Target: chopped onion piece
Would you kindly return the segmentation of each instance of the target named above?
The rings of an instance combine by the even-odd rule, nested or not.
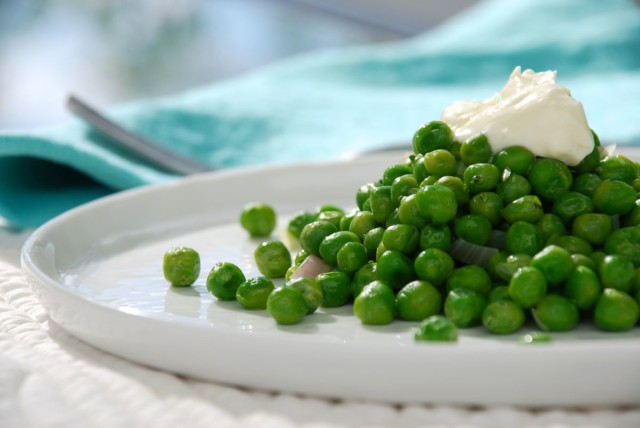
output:
[[[322,273],[328,272],[332,270],[332,266],[323,261],[321,258],[314,255],[309,255],[300,265],[296,271],[291,275],[290,280],[296,279],[302,277],[307,277],[314,278]]]

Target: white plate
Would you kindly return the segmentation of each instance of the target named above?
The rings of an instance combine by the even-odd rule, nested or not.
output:
[[[347,307],[315,313],[296,326],[280,327],[262,311],[242,311],[235,302],[217,302],[204,287],[207,271],[217,261],[234,261],[250,276],[258,274],[251,257],[255,245],[238,226],[239,211],[245,202],[258,200],[272,203],[282,216],[327,203],[353,207],[355,191],[361,184],[378,179],[386,167],[399,159],[398,153],[386,153],[353,162],[314,163],[221,172],[121,193],[75,209],[49,222],[32,235],[23,249],[23,263],[35,292],[54,322],[70,333],[99,348],[140,363],[192,377],[269,390],[289,391],[329,397],[367,399],[401,403],[438,403],[542,405],[633,404],[640,402],[638,367],[640,359],[640,329],[620,334],[602,333],[589,328],[554,336],[553,343],[541,345],[519,345],[517,335],[502,337],[488,335],[478,328],[464,331],[457,344],[415,344],[412,337],[416,324],[398,321],[383,327],[363,327]],[[203,273],[192,289],[171,288],[161,276],[161,262],[164,251],[178,244],[193,247],[202,254]],[[279,228],[286,227],[282,217]]]

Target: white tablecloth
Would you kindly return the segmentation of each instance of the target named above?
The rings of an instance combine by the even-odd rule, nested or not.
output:
[[[487,408],[465,408],[446,406],[418,406],[396,407],[374,403],[327,401],[294,395],[257,392],[223,385],[192,380],[144,367],[105,353],[76,339],[48,322],[48,316],[33,295],[19,266],[19,250],[28,232],[15,232],[0,228],[0,428],[23,427],[208,427],[316,427],[489,427],[493,428],[536,427],[615,427],[640,428],[640,407],[619,409],[556,409],[534,410],[503,407]]]

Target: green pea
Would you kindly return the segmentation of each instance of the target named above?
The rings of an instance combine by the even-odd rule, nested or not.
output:
[[[277,278],[284,277],[292,263],[291,254],[284,244],[280,241],[269,241],[261,244],[254,250],[254,258],[259,271],[265,276],[269,278]]]
[[[528,178],[534,192],[541,198],[549,201],[553,201],[561,194],[570,189],[573,180],[571,172],[565,163],[555,159],[543,158],[534,162],[528,174]]]
[[[601,184],[602,180],[599,176],[593,173],[584,173],[575,177],[572,185],[571,190],[582,194],[591,198],[596,188]]]
[[[492,283],[491,279],[487,271],[482,267],[474,265],[466,265],[454,269],[447,279],[447,290],[451,291],[452,290],[461,288],[475,291],[484,295],[487,295],[491,289]]]
[[[391,186],[395,179],[405,175],[412,174],[413,170],[413,166],[406,164],[397,164],[389,167],[384,171],[382,180],[382,184],[386,186]]]
[[[424,162],[424,158],[422,154],[417,154],[414,158],[412,163],[413,167],[413,175],[418,183],[419,183],[429,176],[429,174],[426,169]]]
[[[640,178],[635,178],[637,179],[633,180],[631,184],[635,191],[639,193],[640,193]]]
[[[635,268],[632,262],[623,256],[614,254],[612,255],[607,255],[598,267],[598,271],[601,282],[604,288],[610,288],[628,292],[632,287],[635,277]]]
[[[468,242],[478,245],[484,246],[489,242],[492,236],[492,229],[491,222],[485,217],[475,214],[468,214],[456,218],[454,221],[454,231],[456,236]]]
[[[552,209],[553,213],[559,216],[563,221],[567,222],[582,214],[593,212],[594,208],[592,201],[589,197],[577,192],[567,191],[557,197],[553,204]]]
[[[492,149],[485,134],[480,134],[469,138],[460,146],[460,158],[465,165],[470,165],[478,163],[488,163],[492,155]]]
[[[596,133],[592,131],[592,133],[594,140],[594,147],[591,153],[584,158],[580,162],[574,169],[576,174],[580,174],[587,173],[594,171],[600,162],[601,154],[600,152],[601,146],[599,139]]]
[[[460,154],[462,143],[461,143],[457,141],[452,141],[448,148],[449,152],[451,152],[458,161],[462,160],[461,159]]]
[[[229,262],[218,262],[213,266],[208,275],[206,282],[206,286],[208,291],[220,300],[235,300],[238,287],[246,280],[245,276],[240,268],[234,264]]]
[[[636,267],[640,265],[640,226],[634,226],[632,227],[624,227],[613,231],[606,241],[604,247],[606,252],[610,254],[616,254],[624,256],[632,262]]]
[[[426,219],[434,224],[444,224],[453,219],[457,212],[457,204],[455,194],[452,190],[445,186],[434,184],[421,187],[416,194],[416,203],[418,210]]]
[[[334,211],[339,213],[342,215],[346,214],[345,213],[343,209],[335,205],[329,204],[325,204],[321,206],[317,210],[319,214],[325,212],[334,212]]]
[[[424,125],[416,131],[413,137],[413,147],[415,152],[423,155],[437,149],[447,149],[452,142],[454,137],[453,133],[449,126],[443,122],[439,121],[433,121]]]
[[[253,237],[262,237],[269,236],[275,228],[276,224],[276,214],[274,210],[269,204],[252,202],[244,206],[241,212],[240,218],[240,222],[243,228]]]
[[[414,269],[416,274],[419,279],[429,282],[437,286],[444,284],[451,273],[453,272],[455,265],[454,261],[448,253],[438,248],[428,248],[417,255],[414,261]]]
[[[438,179],[435,184],[442,185],[450,188],[454,193],[456,197],[456,201],[459,206],[465,204],[469,202],[469,193],[466,188],[463,181],[458,177],[448,175],[450,176],[443,176]]]
[[[506,262],[508,255],[503,251],[499,251],[491,254],[487,262],[487,266],[486,267],[487,271],[492,279],[497,280],[501,279],[498,274],[497,270],[499,265]]]
[[[402,252],[403,254],[410,255],[418,248],[420,231],[414,226],[405,224],[397,224],[389,227],[384,231],[382,242],[387,250],[394,250]]]
[[[531,266],[541,271],[551,286],[560,285],[566,281],[574,269],[575,265],[570,252],[563,248],[555,245],[549,245],[535,255],[531,262]]]
[[[421,180],[419,187],[423,187],[429,185],[435,184],[440,177],[440,176],[435,175],[431,175],[427,177],[422,181]]]
[[[517,221],[510,225],[506,233],[505,242],[507,252],[511,254],[527,254],[533,256],[544,247],[544,241],[541,233],[533,224],[521,221]]]
[[[567,233],[566,228],[562,220],[557,215],[550,213],[545,213],[536,224],[536,227],[541,234],[542,238],[545,243],[549,243],[551,239],[561,236],[565,235]]]
[[[389,215],[384,225],[387,229],[388,228],[393,225],[402,224],[402,223],[399,216],[399,209],[395,208]]]
[[[539,303],[546,294],[547,290],[547,280],[544,273],[535,267],[527,266],[518,269],[512,277],[508,287],[509,297],[523,308],[529,309]]]
[[[601,160],[596,170],[601,179],[606,180],[617,180],[630,183],[638,177],[638,165],[634,162],[622,155],[610,155]]]
[[[288,282],[291,278],[294,273],[298,270],[300,266],[295,264],[289,268],[285,274],[284,278],[286,283],[287,282]]]
[[[338,228],[332,223],[325,221],[314,221],[303,227],[300,236],[300,243],[302,248],[309,254],[319,256],[319,248],[324,238],[338,231]]]
[[[353,307],[354,313],[361,323],[367,325],[380,325],[387,324],[393,321],[395,313],[395,298],[393,290],[389,286],[382,282],[378,281],[374,281],[364,287],[360,294],[355,298]]]
[[[375,228],[379,226],[373,215],[370,211],[360,211],[355,214],[352,220],[350,225],[348,231],[353,233],[362,239],[366,233]]]
[[[622,217],[620,220],[621,225],[626,227],[631,226],[635,226],[640,225],[640,199],[637,199],[635,205],[632,210]]]
[[[523,309],[517,304],[508,300],[498,300],[488,304],[484,310],[482,316],[482,325],[490,332],[496,334],[509,334],[518,331],[524,323],[525,319],[525,315]]]
[[[426,220],[419,211],[415,200],[416,196],[414,193],[401,199],[400,204],[398,208],[398,218],[402,224],[406,224],[413,225],[419,228],[421,228],[426,224]]]
[[[353,274],[368,262],[368,258],[367,251],[364,245],[358,242],[348,242],[343,245],[336,255],[337,265],[340,271],[350,274]]]
[[[494,285],[490,292],[488,296],[488,301],[491,302],[503,300],[511,300],[509,293],[509,287],[506,285]]]
[[[624,182],[615,180],[605,180],[595,189],[593,196],[593,203],[597,211],[603,213],[613,215],[623,215],[631,211],[635,205],[635,201],[637,197],[635,189],[630,185]]]
[[[399,290],[406,284],[416,278],[412,261],[405,255],[398,251],[392,250],[386,250],[377,260],[377,273],[379,280],[387,284],[395,290]]]
[[[299,265],[310,255],[303,249],[301,249],[296,255],[294,259],[294,265]]]
[[[458,330],[455,324],[444,316],[438,315],[433,315],[422,321],[414,336],[415,341],[457,342],[458,334]]]
[[[286,283],[286,287],[296,288],[301,291],[307,308],[307,314],[310,314],[316,311],[323,301],[322,288],[315,278],[305,277],[299,277]]]
[[[376,251],[378,247],[382,241],[384,235],[385,229],[381,227],[377,227],[370,230],[364,235],[363,244],[366,250],[368,259],[375,259]]]
[[[391,198],[395,204],[399,204],[402,198],[409,195],[417,192],[418,187],[418,183],[413,175],[409,174],[409,175],[400,176],[394,180],[391,186]]]
[[[267,311],[272,318],[279,324],[288,325],[299,323],[307,313],[308,308],[302,292],[298,289],[293,287],[284,286],[276,289],[270,294],[267,300]]]
[[[469,202],[469,208],[471,214],[481,215],[487,218],[493,226],[497,226],[502,219],[503,202],[501,196],[494,192],[482,192],[475,195]]]
[[[524,176],[510,172],[507,174],[503,174],[502,181],[497,184],[496,193],[501,196],[504,204],[508,204],[519,198],[530,194],[532,190],[530,183]]]
[[[359,188],[356,193],[356,204],[360,210],[364,210],[364,204],[369,200],[370,196],[373,191],[377,186],[373,183],[367,183]]]
[[[421,321],[430,316],[438,314],[441,310],[442,306],[442,297],[440,293],[433,285],[426,281],[416,280],[407,284],[397,293],[396,300],[396,307],[399,317],[404,320],[411,321]]]
[[[596,270],[596,265],[592,259],[591,257],[581,254],[571,254],[571,257],[576,267],[580,266],[584,266],[594,271]]]
[[[597,327],[603,330],[610,331],[624,331],[632,329],[638,321],[639,315],[639,310],[638,303],[628,294],[623,291],[612,289],[605,289],[597,302],[594,312],[594,321]]]
[[[577,325],[579,318],[579,313],[577,307],[568,299],[562,296],[555,294],[547,294],[536,306],[532,311],[534,319],[538,326],[545,331],[565,331],[573,329]]]
[[[386,250],[386,249],[384,246],[383,242],[380,242],[377,249],[376,250],[376,254],[375,259],[376,261],[379,260],[382,255]]]
[[[163,274],[165,279],[172,285],[178,287],[184,287],[192,285],[197,279],[200,273],[200,258],[198,252],[188,247],[175,247],[166,252],[163,257]]]
[[[242,282],[238,287],[236,291],[236,299],[243,308],[253,310],[262,309],[266,309],[267,301],[269,296],[275,287],[272,281],[265,277],[254,277]]]
[[[593,261],[594,265],[594,271],[597,271],[597,268],[602,262],[607,255],[607,254],[601,251],[594,251],[593,253],[588,256]]]
[[[369,262],[358,270],[355,274],[352,281],[352,294],[353,298],[357,297],[365,286],[374,281],[378,280],[377,269],[377,263],[373,262]]]
[[[590,243],[584,239],[573,235],[564,235],[558,237],[552,238],[548,243],[564,248],[572,254],[578,254],[589,255],[594,251]]]
[[[421,229],[419,245],[421,249],[436,248],[447,252],[450,249],[452,240],[450,228],[446,224],[440,225],[435,225],[427,224]]]
[[[321,306],[329,308],[342,306],[346,304],[351,296],[351,279],[346,273],[337,271],[323,273],[318,275],[315,279],[322,289],[322,301]]]
[[[525,254],[512,254],[507,257],[503,260],[497,261],[495,267],[495,271],[498,278],[504,281],[510,281],[512,277],[519,268],[526,266],[530,266],[532,259],[531,255]]]
[[[349,231],[349,228],[353,219],[357,213],[358,211],[352,211],[342,217],[339,224],[339,230],[345,231]]]
[[[452,153],[444,149],[436,149],[424,155],[424,162],[426,170],[430,175],[436,175],[441,176],[454,175],[457,169],[457,161]]]
[[[483,312],[488,302],[486,297],[482,294],[472,290],[463,288],[458,288],[450,291],[447,295],[444,305],[444,312],[446,317],[454,323],[457,327],[462,328],[472,327],[476,325],[480,324]]]
[[[370,198],[371,211],[376,222],[383,224],[386,222],[387,218],[395,208],[396,204],[391,197],[391,186],[381,186],[372,191]]]
[[[535,223],[539,221],[544,214],[544,211],[540,199],[534,195],[527,195],[517,199],[505,206],[502,212],[503,218],[509,223],[513,223],[517,221],[523,221],[531,223]]]
[[[603,245],[611,233],[613,229],[612,219],[609,215],[597,213],[586,213],[575,218],[572,225],[572,234],[587,241],[591,244],[596,246]]]
[[[337,255],[340,250],[346,243],[351,242],[360,243],[360,240],[356,234],[346,231],[339,231],[331,234],[324,238],[319,247],[319,255],[324,261],[333,266],[337,266]]]
[[[535,155],[527,148],[520,146],[509,146],[497,152],[493,159],[493,163],[501,170],[509,170],[513,173],[521,175],[526,175],[535,160]]]
[[[471,194],[474,194],[482,192],[491,191],[496,188],[500,179],[500,171],[495,165],[487,163],[478,163],[469,166],[464,170],[463,180],[467,188]]]
[[[588,310],[594,307],[598,300],[602,291],[602,286],[596,273],[590,268],[581,265],[576,267],[569,277],[565,285],[565,292],[568,298],[581,310]]]
[[[316,220],[317,218],[317,213],[306,212],[304,211],[297,214],[289,221],[287,229],[291,234],[298,238],[300,238],[303,228],[308,224]]]

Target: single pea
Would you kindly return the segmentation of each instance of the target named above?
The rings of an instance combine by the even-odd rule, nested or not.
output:
[[[635,205],[632,210],[620,218],[620,224],[625,227],[634,226],[640,225],[640,199],[637,199]]]
[[[395,290],[399,290],[407,283],[415,279],[415,274],[412,261],[405,255],[398,251],[392,250],[386,250],[377,261],[377,273],[379,280],[390,286]]]
[[[501,196],[494,192],[481,192],[472,197],[469,202],[469,209],[471,214],[481,215],[487,218],[493,226],[497,226],[502,219],[503,202]]]
[[[474,265],[467,265],[453,269],[447,280],[447,290],[449,291],[461,288],[475,291],[484,295],[487,295],[491,289],[492,283],[491,279],[487,271],[482,267]]]
[[[637,178],[631,182],[632,187],[636,190],[636,192],[640,193],[640,177],[638,178]]]
[[[298,270],[300,266],[294,264],[289,268],[285,274],[284,278],[285,282],[288,282],[291,278],[294,273]]]
[[[461,178],[455,176],[447,175],[448,176],[443,176],[438,179],[435,184],[442,185],[447,187],[451,189],[454,193],[456,197],[456,201],[459,206],[469,203],[469,193],[464,183]]]
[[[497,269],[500,264],[506,262],[508,256],[506,252],[502,251],[498,251],[491,254],[487,262],[487,266],[486,267],[487,271],[492,279],[497,280],[501,279],[498,274]]]
[[[357,297],[365,286],[374,281],[378,280],[377,269],[377,262],[369,262],[358,270],[353,277],[352,284],[351,282],[352,290],[352,296],[353,298]]]
[[[318,213],[333,211],[337,212],[343,215],[345,214],[344,210],[340,207],[332,204],[324,204],[317,208]]]
[[[548,343],[552,341],[552,337],[548,334],[541,332],[534,331],[529,333],[524,334],[520,339],[520,343],[525,344],[531,344]]]
[[[172,285],[178,287],[184,287],[192,285],[197,279],[200,273],[200,258],[198,252],[193,249],[186,247],[175,247],[166,252],[163,257],[163,274],[165,279]]]
[[[495,165],[487,163],[479,163],[470,165],[464,170],[463,180],[467,188],[471,194],[481,193],[482,192],[491,191],[496,188],[500,179],[500,171]]]
[[[398,209],[398,217],[401,223],[415,226],[421,229],[427,222],[425,218],[419,211],[416,202],[416,195],[412,194],[401,199]]]
[[[451,152],[458,161],[462,160],[461,159],[460,154],[462,143],[461,143],[457,141],[452,141],[448,148],[449,152]]]
[[[527,174],[535,159],[535,155],[527,148],[520,146],[510,146],[498,151],[493,158],[493,163],[501,170],[509,169],[513,173],[521,175],[525,175]]]
[[[440,225],[435,225],[427,224],[421,229],[419,245],[421,249],[436,248],[447,252],[450,249],[452,240],[450,228],[446,224]]]
[[[355,216],[359,211],[355,210],[348,213],[342,216],[342,217],[339,224],[339,230],[346,231],[348,231],[350,227],[352,221]]]
[[[465,165],[470,165],[480,163],[488,163],[492,155],[492,149],[485,134],[478,134],[480,135],[473,136],[466,140],[460,147],[460,158]]]
[[[292,264],[291,254],[282,241],[269,241],[261,244],[254,250],[254,258],[259,271],[265,276],[269,278],[277,278],[284,277],[286,272]]]
[[[294,259],[294,265],[299,265],[310,255],[303,249],[301,249],[296,255]]]
[[[429,176],[429,174],[426,170],[424,162],[424,158],[422,154],[417,154],[414,158],[412,163],[413,169],[413,175],[418,183],[419,183]]]
[[[333,224],[338,229],[340,229],[340,224],[344,216],[341,211],[330,210],[326,210],[318,213],[317,220],[320,221],[326,221]]]
[[[238,287],[236,291],[236,299],[243,308],[252,310],[259,309],[266,309],[267,299],[275,287],[272,281],[265,277],[254,277],[242,282]]]
[[[542,203],[538,197],[534,195],[527,195],[516,199],[504,207],[502,214],[504,219],[509,223],[514,223],[517,221],[523,221],[531,223],[535,223],[539,221],[544,214]]]
[[[603,213],[613,215],[623,215],[631,211],[635,205],[635,201],[637,197],[635,189],[630,185],[624,182],[615,180],[605,180],[595,189],[593,196],[593,203],[597,211]]]
[[[430,316],[440,313],[442,306],[442,297],[440,291],[427,281],[417,280],[407,284],[397,293],[396,300],[396,309],[399,317],[404,320],[411,321],[421,321]]]
[[[446,317],[454,323],[457,327],[462,328],[472,327],[476,325],[480,324],[483,312],[488,302],[486,297],[482,294],[472,290],[463,288],[458,288],[450,291],[447,295],[444,305],[444,312]]]
[[[557,197],[552,206],[552,212],[559,216],[563,221],[568,222],[580,215],[593,212],[594,208],[592,201],[589,197],[577,192],[567,191]]]
[[[299,323],[307,313],[308,308],[303,295],[299,289],[293,287],[283,286],[272,291],[267,300],[267,311],[272,318],[279,324],[288,325]]]
[[[491,302],[503,300],[511,300],[509,293],[509,287],[506,285],[496,285],[494,284],[488,296],[488,301]]]
[[[531,265],[532,258],[529,254],[512,254],[507,257],[503,260],[498,260],[495,267],[495,271],[498,278],[504,281],[510,281],[512,277],[519,268]]]
[[[270,235],[276,227],[276,212],[269,204],[253,202],[244,206],[241,212],[240,218],[240,222],[243,228],[253,237],[265,237]]]
[[[362,239],[367,232],[379,226],[378,222],[374,218],[373,214],[369,211],[358,211],[355,215],[350,224],[348,231],[353,233]]]
[[[611,233],[613,229],[612,219],[609,215],[597,213],[586,213],[580,215],[574,219],[572,226],[572,234],[587,241],[591,244],[597,246],[603,245]]]
[[[531,194],[532,189],[528,180],[523,176],[518,174],[507,172],[503,173],[502,179],[498,184],[496,188],[496,193],[500,195],[505,205],[521,197]]]
[[[612,255],[607,255],[598,267],[599,277],[604,288],[609,288],[627,292],[631,290],[635,277],[635,268],[632,262],[623,256],[614,254]]]
[[[420,233],[418,229],[414,226],[405,224],[397,224],[389,227],[384,231],[382,242],[387,250],[394,250],[399,251],[406,255],[411,255],[418,248]]]
[[[353,274],[368,262],[367,250],[364,245],[358,242],[346,242],[338,252],[336,256],[337,264],[339,270],[348,274]]]
[[[538,269],[543,273],[550,286],[556,286],[565,282],[576,267],[575,266],[570,252],[563,248],[555,245],[548,245],[532,257],[531,267]]]
[[[576,174],[580,174],[593,172],[599,164],[601,156],[601,144],[598,137],[596,133],[592,129],[592,133],[594,141],[594,147],[590,154],[586,156],[580,162],[574,169]]]
[[[386,221],[384,224],[385,227],[388,228],[393,225],[402,224],[402,223],[399,216],[399,210],[400,209],[396,208],[389,214]]]
[[[606,157],[600,161],[596,171],[600,178],[604,180],[617,180],[630,183],[638,177],[638,168],[637,164],[624,156],[619,154],[617,155],[611,155]]]
[[[538,304],[547,293],[547,280],[544,273],[535,267],[531,266],[519,268],[512,277],[508,289],[509,297],[523,308],[528,309]]]
[[[457,237],[474,244],[484,246],[489,242],[492,236],[492,226],[490,221],[486,217],[475,214],[469,214],[457,217],[454,221],[454,232]]]
[[[545,243],[549,243],[550,240],[560,236],[566,235],[567,231],[565,226],[562,220],[557,215],[550,213],[545,213],[536,224],[536,227],[541,234],[542,234],[542,238]]]
[[[319,247],[319,255],[324,261],[333,266],[337,266],[337,255],[340,250],[346,243],[351,242],[360,243],[360,240],[356,234],[346,231],[339,231],[331,234],[324,238]]]
[[[572,185],[571,190],[582,194],[591,198],[596,188],[601,184],[602,180],[599,176],[593,173],[585,173],[581,174],[574,178]]]
[[[382,184],[386,186],[391,186],[395,179],[405,175],[412,174],[413,170],[412,166],[408,164],[395,164],[385,169],[382,180]]]
[[[632,262],[636,267],[640,266],[640,226],[634,226],[630,227],[623,227],[613,231],[605,242],[604,249],[609,254],[616,254],[624,256]]]
[[[382,186],[375,189],[371,194],[370,199],[371,211],[376,222],[384,224],[391,213],[397,206],[396,202],[391,199],[391,186]]]
[[[455,324],[444,316],[438,315],[433,315],[422,321],[414,336],[415,341],[457,342],[458,334],[458,330]]]
[[[213,266],[208,275],[206,282],[206,286],[208,291],[220,300],[235,300],[238,287],[244,282],[246,281],[245,275],[239,267],[232,263],[228,262],[218,262]]]
[[[359,187],[356,193],[356,202],[358,209],[362,210],[366,209],[364,207],[365,202],[369,200],[370,196],[373,191],[377,186],[373,183],[368,183],[360,187]]]
[[[413,137],[413,147],[415,152],[423,155],[437,149],[447,149],[452,142],[454,137],[453,132],[448,125],[440,121],[432,121],[419,128],[415,133]]]
[[[597,327],[603,330],[610,331],[624,331],[632,329],[638,321],[639,315],[639,307],[637,302],[628,294],[623,291],[612,289],[605,289],[597,302],[594,312],[594,321]]]
[[[588,310],[594,307],[598,300],[602,291],[602,287],[599,279],[596,273],[590,268],[581,265],[576,267],[569,277],[565,285],[565,293],[570,300],[581,310]]]
[[[568,299],[562,296],[555,294],[547,294],[536,306],[532,311],[534,319],[538,326],[545,331],[565,331],[573,329],[577,325],[579,318],[579,313],[577,307]]]
[[[581,254],[571,254],[571,257],[576,267],[580,266],[584,266],[594,271],[596,271],[596,265],[592,258],[588,256]]]
[[[417,255],[414,261],[414,269],[417,277],[422,280],[427,281],[437,286],[444,284],[454,269],[455,265],[454,261],[448,253],[438,248],[428,248]]]
[[[322,288],[315,278],[305,277],[299,277],[286,283],[286,287],[296,288],[301,291],[307,308],[307,314],[310,314],[316,311],[323,301]]]
[[[506,233],[505,241],[507,252],[511,254],[526,254],[533,256],[543,248],[544,242],[541,232],[533,224],[522,221],[517,221],[510,225]]]
[[[300,236],[300,245],[308,254],[319,255],[319,248],[324,238],[338,231],[338,228],[332,223],[324,221],[314,221],[303,227]]]
[[[376,254],[375,259],[376,261],[379,260],[386,250],[386,249],[384,246],[383,242],[380,242],[377,249],[376,250]]]
[[[525,321],[525,314],[522,308],[517,304],[508,300],[499,300],[488,304],[485,308],[482,314],[482,324],[490,333],[497,334],[508,334],[516,332],[521,328]]]
[[[450,175],[454,175],[457,169],[457,161],[452,153],[444,149],[437,149],[424,154],[424,162],[427,172],[431,175],[445,176]]]
[[[355,298],[353,307],[354,313],[361,323],[367,325],[379,325],[388,324],[393,321],[395,313],[395,298],[393,290],[389,286],[382,282],[378,281],[374,281],[364,287],[360,294]]]
[[[381,227],[377,227],[367,232],[364,236],[363,243],[367,252],[368,259],[375,259],[376,251],[379,245],[382,241],[384,235],[385,229]]]
[[[420,182],[419,187],[423,187],[429,185],[435,184],[440,177],[441,176],[434,175],[430,175]]]
[[[417,192],[418,187],[418,183],[415,178],[412,174],[408,174],[399,177],[394,180],[391,186],[391,199],[397,204],[399,204],[402,198],[409,195]]]
[[[426,219],[434,224],[444,224],[453,219],[457,212],[457,204],[455,194],[452,190],[445,186],[434,184],[421,187],[416,194],[416,203],[418,210]]]
[[[573,180],[571,172],[566,164],[558,160],[549,158],[542,158],[534,162],[529,172],[528,178],[534,192],[537,195],[541,198],[548,201],[553,201],[561,194],[570,189]]]
[[[339,307],[346,304],[351,296],[351,279],[346,273],[337,271],[328,272],[319,274],[315,279],[322,289],[322,307]]]
[[[564,248],[572,254],[578,254],[589,255],[594,251],[590,243],[584,239],[573,235],[563,235],[561,236],[555,237],[550,240],[549,243]]]
[[[291,234],[298,238],[300,238],[303,228],[308,224],[316,220],[317,218],[317,213],[302,211],[297,214],[289,221],[287,229]]]

